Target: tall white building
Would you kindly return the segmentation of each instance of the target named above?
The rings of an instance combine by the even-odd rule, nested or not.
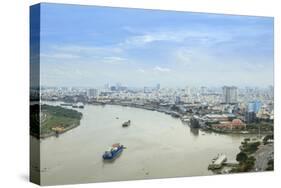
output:
[[[89,89],[88,88],[87,95],[89,98],[93,98],[98,96],[98,90],[96,89]]]
[[[221,89],[223,89],[223,101],[221,102],[228,104],[238,103],[237,102],[237,87],[233,86],[225,86]]]
[[[190,87],[186,86],[185,90],[185,94],[189,96],[191,95],[191,91]]]
[[[160,90],[160,85],[159,82],[156,86],[156,90]]]

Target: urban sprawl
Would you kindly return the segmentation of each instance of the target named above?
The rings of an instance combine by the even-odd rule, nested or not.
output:
[[[162,112],[170,115],[176,118],[180,118],[183,122],[188,123],[191,127],[227,133],[256,133],[273,134],[274,106],[274,90],[272,85],[265,88],[254,88],[248,87],[240,88],[233,86],[225,86],[217,88],[205,87],[188,87],[175,89],[162,87],[158,83],[154,87],[132,88],[124,86],[119,83],[114,85],[107,84],[101,88],[58,87],[41,87],[41,100],[46,101],[60,101],[77,107],[77,104],[114,105],[128,106],[133,107]],[[259,125],[263,125],[261,130]],[[271,125],[267,129],[266,125]]]

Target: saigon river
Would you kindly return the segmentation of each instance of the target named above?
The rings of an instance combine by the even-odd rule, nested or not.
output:
[[[76,109],[84,114],[79,126],[57,137],[52,137],[41,140],[41,184],[46,185],[63,184],[93,182],[127,180],[161,178],[190,176],[209,175],[213,174],[212,171],[208,171],[208,167],[213,157],[220,153],[226,154],[229,160],[235,160],[236,155],[239,151],[240,142],[245,138],[250,136],[225,134],[206,133],[197,129],[192,129],[187,125],[182,123],[180,119],[174,118],[163,113],[136,108],[111,105],[100,106],[98,105],[85,105],[85,109]],[[102,155],[107,148],[114,143],[120,143],[127,147],[123,152],[120,157],[113,162],[103,162]],[[126,128],[122,128],[122,123],[131,119],[131,125]],[[57,105],[60,103],[49,102],[47,104]]]

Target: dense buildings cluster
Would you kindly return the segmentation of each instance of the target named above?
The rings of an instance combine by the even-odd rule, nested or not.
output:
[[[212,87],[196,87],[172,88],[160,87],[160,84],[157,84],[153,87],[145,87],[141,88],[127,87],[119,83],[113,85],[107,84],[102,88],[46,87],[42,87],[41,100],[47,100],[62,101],[68,103],[76,103],[80,102],[90,104],[99,104],[103,105],[107,104],[129,106],[164,112],[173,116],[182,118],[182,120],[198,127],[211,126],[216,129],[244,129],[246,125],[262,121],[269,122],[273,122],[274,116],[274,99],[273,85],[266,88],[249,88],[251,87],[239,88],[234,86]]]

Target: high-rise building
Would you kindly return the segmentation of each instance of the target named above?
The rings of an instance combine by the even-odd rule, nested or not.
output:
[[[104,86],[104,90],[107,91],[111,88],[110,87],[108,83],[107,82]]]
[[[255,112],[246,112],[245,115],[245,120],[247,123],[251,123],[256,122],[257,119],[256,114]]]
[[[96,89],[89,89],[88,88],[87,95],[89,98],[93,98],[98,96],[98,90]]]
[[[201,94],[206,94],[207,92],[207,88],[203,86],[201,88]]]
[[[258,113],[261,107],[261,102],[257,100],[255,101],[249,102],[248,105],[247,111],[250,112]]]
[[[176,96],[175,99],[175,104],[179,104],[181,100],[180,96]]]
[[[233,86],[225,86],[221,89],[223,89],[223,101],[221,102],[228,104],[233,104],[237,103],[237,87]]]
[[[190,87],[186,86],[185,90],[185,94],[189,96],[191,95],[191,91]]]
[[[156,90],[160,90],[160,85],[159,82],[156,86]]]
[[[274,86],[270,85],[269,88],[269,94],[273,99],[274,95]]]

